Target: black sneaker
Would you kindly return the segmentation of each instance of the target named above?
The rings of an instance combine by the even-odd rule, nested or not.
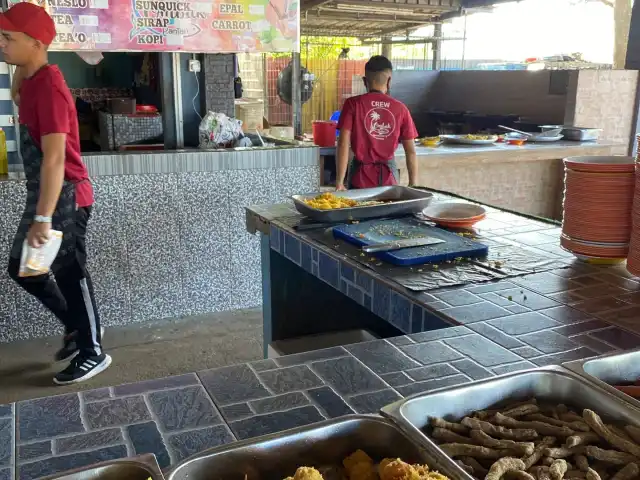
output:
[[[76,341],[76,333],[74,332],[63,338],[63,346],[56,352],[54,357],[56,362],[68,360],[74,357],[78,352],[78,347]],[[101,338],[104,337],[104,333],[105,331],[104,327],[101,327]]]
[[[101,354],[102,355],[89,357],[76,356],[70,363],[68,367],[54,377],[54,383],[60,385],[64,385],[81,382],[90,379],[105,370],[110,366],[112,359],[109,355]]]

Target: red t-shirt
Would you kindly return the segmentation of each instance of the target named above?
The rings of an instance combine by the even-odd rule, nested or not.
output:
[[[65,180],[76,184],[76,202],[79,207],[91,206],[94,202],[93,189],[88,177],[87,169],[81,159],[78,120],[74,100],[58,67],[51,65],[46,65],[35,73],[32,77],[24,79],[20,89],[19,122],[26,127],[37,146],[41,149],[41,137],[49,134],[62,133],[66,135]]]
[[[345,102],[339,118],[338,129],[351,131],[351,146],[355,159],[364,164],[352,180],[353,186],[360,188],[378,186],[381,174],[380,168],[384,167],[386,171],[382,173],[382,184],[387,185],[396,183],[389,169],[384,164],[393,159],[400,141],[413,139],[418,136],[415,126],[408,109],[403,103],[385,94],[377,92],[373,92],[349,98]]]

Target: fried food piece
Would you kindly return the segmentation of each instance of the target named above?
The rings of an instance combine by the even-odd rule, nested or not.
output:
[[[512,408],[502,411],[501,414],[508,417],[515,418],[520,417],[526,415],[534,414],[540,411],[539,405],[533,404],[523,404],[525,405],[516,406]]]
[[[550,475],[553,480],[562,480],[565,474],[569,469],[569,465],[565,460],[561,459],[557,459],[550,465],[549,470]]]
[[[578,421],[568,422],[545,415],[538,413],[534,413],[526,416],[525,420],[538,421],[561,427],[565,426],[572,429],[577,431],[588,432],[590,429],[588,425],[583,421]]]
[[[624,427],[624,428],[626,432],[636,443],[640,443],[640,428],[637,427],[633,425],[628,425]]]
[[[534,397],[523,401],[512,403],[501,409],[490,409],[478,411],[473,412],[472,417],[477,418],[481,420],[487,420],[493,417],[496,413],[510,410],[527,405],[537,405],[537,399]]]
[[[545,466],[546,466],[550,467],[553,463],[556,460],[552,457],[546,456],[544,457],[543,457],[540,463]]]
[[[589,468],[589,464],[588,460],[586,456],[582,454],[579,454],[574,456],[574,460],[576,465],[581,471],[586,472]]]
[[[572,411],[567,411],[567,412],[559,414],[560,419],[567,422],[578,421],[582,422],[583,421],[584,421],[582,417],[578,414]]]
[[[528,473],[522,470],[511,470],[505,474],[506,478],[510,480],[535,480],[535,477]]]
[[[374,465],[367,462],[362,462],[355,465],[348,471],[348,475],[350,480],[378,480],[378,475]]]
[[[475,470],[470,466],[466,464],[460,460],[457,460],[455,463],[468,473],[470,475],[474,476],[475,474]]]
[[[545,466],[536,466],[529,469],[529,472],[533,475],[539,480],[550,480],[549,469],[549,467]]]
[[[475,441],[473,442],[486,447],[498,449],[508,449],[518,456],[529,455],[533,453],[535,446],[533,442],[517,442],[510,440],[501,440],[495,439],[480,430],[472,430],[470,433],[471,439]]]
[[[350,455],[346,457],[343,461],[343,465],[347,471],[347,473],[350,473],[350,470],[355,466],[360,463],[367,463],[373,465],[373,460],[367,453],[360,449],[358,449]]]
[[[473,469],[474,473],[477,477],[485,477],[489,470],[479,463],[475,458],[471,457],[462,456],[458,458],[464,463],[469,466]]]
[[[511,457],[505,457],[496,461],[491,467],[488,474],[486,475],[485,480],[500,480],[508,472],[516,470],[523,471],[525,470],[525,465],[523,461],[519,459]]]
[[[478,443],[471,438],[461,435],[450,430],[443,428],[437,427],[433,429],[431,436],[436,439],[444,442],[445,443],[456,443],[473,444]]]
[[[448,477],[442,474],[437,471],[431,471],[426,478],[426,480],[450,480]]]
[[[593,432],[581,432],[574,435],[567,437],[565,442],[565,446],[569,448],[575,447],[579,445],[586,445],[594,443],[599,443],[601,439],[599,435]]]
[[[452,431],[461,435],[467,435],[470,429],[464,426],[459,423],[451,422],[445,420],[441,418],[431,417],[430,420],[430,425],[435,428],[437,427],[446,429]]]
[[[591,468],[590,467],[587,471],[585,476],[586,480],[602,480],[601,477],[598,472]]]
[[[573,435],[575,432],[571,429],[567,427],[560,427],[536,421],[520,421],[503,415],[498,412],[495,416],[495,422],[502,426],[518,429],[530,429],[535,431],[539,434],[546,435],[550,435],[560,437],[567,437]]]
[[[443,450],[446,454],[453,458],[463,456],[467,456],[476,458],[495,459],[502,457],[506,453],[493,449],[475,445],[452,443],[450,444],[445,444],[439,445],[439,448]]]
[[[545,449],[544,454],[549,457],[557,459],[563,459],[575,455],[583,454],[585,450],[585,446],[577,446],[579,447],[568,448],[564,447],[554,448],[549,448]]]
[[[579,479],[584,479],[586,476],[586,472],[579,470],[569,470],[565,473],[564,478],[568,479],[572,478]]]
[[[532,455],[523,459],[527,470],[533,466],[538,463],[543,456],[546,449],[550,447],[556,442],[556,438],[548,436],[543,438],[541,442],[537,444]]]
[[[415,467],[399,459],[386,462],[381,462],[379,469],[380,480],[420,480],[420,475]],[[352,477],[351,480],[355,480]]]
[[[596,413],[586,408],[583,412],[583,416],[586,422],[592,429],[606,440],[610,444],[621,450],[630,454],[636,457],[640,457],[640,446],[633,442],[625,439],[612,432],[609,428],[605,426],[600,417]]]
[[[517,441],[523,441],[532,440],[538,437],[538,433],[532,429],[512,429],[494,425],[488,422],[468,417],[465,417],[461,422],[463,426],[473,429],[482,431],[490,436],[500,438]],[[496,416],[500,414],[497,412]]]
[[[612,478],[611,480],[630,480],[636,477],[640,474],[640,469],[636,463],[630,463],[617,472]]]
[[[615,425],[611,424],[606,424],[606,426],[611,432],[628,441],[629,441],[633,442],[634,440],[630,437],[626,431],[619,427]]]
[[[607,463],[617,465],[624,465],[635,462],[638,458],[628,453],[611,450],[607,450],[593,446],[586,446],[585,453],[588,457]]]
[[[322,476],[318,470],[312,467],[299,467],[296,471],[293,478],[295,480],[323,480]]]

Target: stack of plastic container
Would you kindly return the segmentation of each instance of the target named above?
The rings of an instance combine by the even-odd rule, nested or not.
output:
[[[635,163],[633,157],[617,156],[585,156],[565,158],[565,184],[561,246],[582,260],[598,263],[614,263],[624,261],[628,254],[632,228],[632,209],[635,186]]]

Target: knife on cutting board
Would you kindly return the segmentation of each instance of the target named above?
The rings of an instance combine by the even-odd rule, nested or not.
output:
[[[368,245],[362,247],[362,251],[369,253],[377,253],[397,250],[405,248],[417,247],[440,244],[441,243],[445,243],[445,241],[434,237],[421,237],[419,238],[403,239],[387,242]]]

